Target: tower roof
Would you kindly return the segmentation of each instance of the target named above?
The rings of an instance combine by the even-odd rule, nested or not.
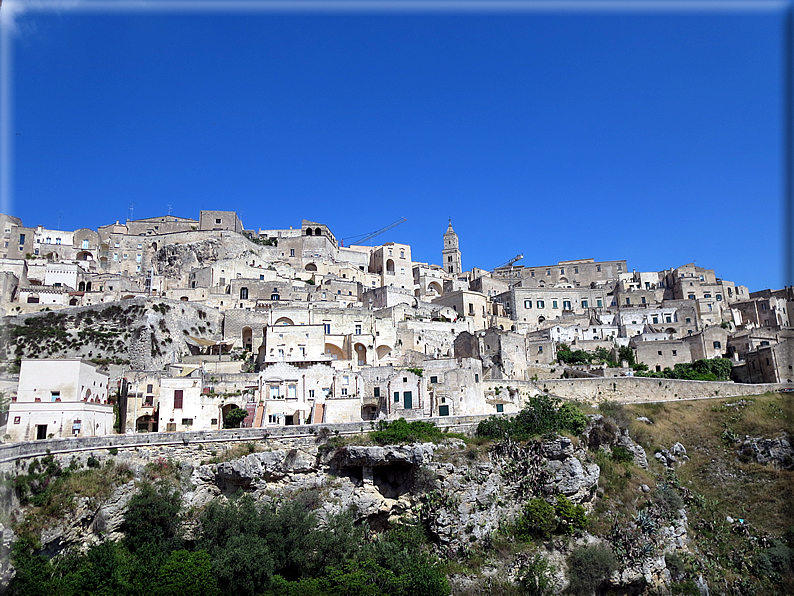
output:
[[[455,234],[453,227],[452,229],[451,219],[450,217],[448,228],[445,234]]]

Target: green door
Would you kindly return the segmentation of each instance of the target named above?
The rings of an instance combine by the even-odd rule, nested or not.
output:
[[[403,393],[404,401],[404,409],[412,409],[412,393],[409,391]]]
[[[449,416],[449,406],[447,405],[442,405],[440,406],[439,407],[439,415],[442,416]]]

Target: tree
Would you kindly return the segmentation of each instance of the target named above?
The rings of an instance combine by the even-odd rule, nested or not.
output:
[[[125,534],[124,543],[130,551],[144,559],[151,558],[157,559],[180,547],[182,543],[179,533],[180,523],[181,497],[172,486],[162,482],[156,486],[145,483],[130,500],[124,518],[122,530]]]
[[[212,567],[209,554],[205,551],[190,552],[186,550],[173,551],[158,571],[155,586],[152,592],[154,596],[220,596],[220,591],[212,572]]]
[[[239,428],[240,424],[247,416],[247,410],[238,407],[234,407],[227,412],[223,420],[223,425],[225,429]]]

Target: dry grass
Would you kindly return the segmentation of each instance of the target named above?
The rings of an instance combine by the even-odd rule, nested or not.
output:
[[[723,431],[729,430],[741,437],[747,436],[773,438],[784,432],[794,435],[794,397],[784,394],[767,394],[753,397],[627,405],[636,416],[646,416],[655,424],[632,422],[632,430],[639,431],[649,452],[651,471],[661,474],[662,468],[652,457],[652,452],[663,447],[668,448],[677,441],[685,446],[690,460],[676,469],[684,487],[694,490],[708,499],[716,500],[723,515],[746,519],[761,532],[780,535],[794,524],[794,472],[775,469],[769,466],[739,462],[733,445],[721,438]]]

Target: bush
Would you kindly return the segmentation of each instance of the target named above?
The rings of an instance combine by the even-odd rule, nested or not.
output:
[[[392,444],[398,444],[420,442],[440,442],[450,437],[459,435],[446,434],[433,424],[428,422],[417,420],[409,423],[403,418],[390,422],[382,420],[378,422],[378,430],[369,433],[372,440],[381,445]]]
[[[479,423],[476,433],[479,436],[494,439],[526,440],[532,437],[549,433],[567,432],[576,435],[583,432],[587,424],[587,418],[575,404],[568,402],[562,403],[557,399],[543,395],[537,395],[529,398],[527,405],[513,418],[493,416]]]
[[[524,589],[526,594],[533,596],[544,596],[552,594],[553,584],[553,569],[548,563],[544,557],[540,555],[535,555],[532,559],[525,564],[521,566],[518,575],[519,582]]]
[[[575,595],[590,596],[598,588],[611,573],[619,568],[613,553],[609,547],[601,545],[592,545],[578,548],[571,553],[568,558],[569,578],[569,591]]]
[[[558,525],[558,521],[555,515],[555,511],[554,507],[541,498],[535,498],[528,501],[515,525],[515,532],[517,537],[523,540],[530,541],[532,537],[548,538]]]
[[[634,460],[634,456],[632,452],[625,448],[620,446],[616,446],[611,449],[612,453],[612,457],[613,461],[620,463],[632,463]]]
[[[558,525],[558,531],[568,534],[572,533],[574,529],[586,529],[588,522],[583,505],[575,505],[564,495],[561,494],[557,496],[557,502],[554,511],[557,517]]]

